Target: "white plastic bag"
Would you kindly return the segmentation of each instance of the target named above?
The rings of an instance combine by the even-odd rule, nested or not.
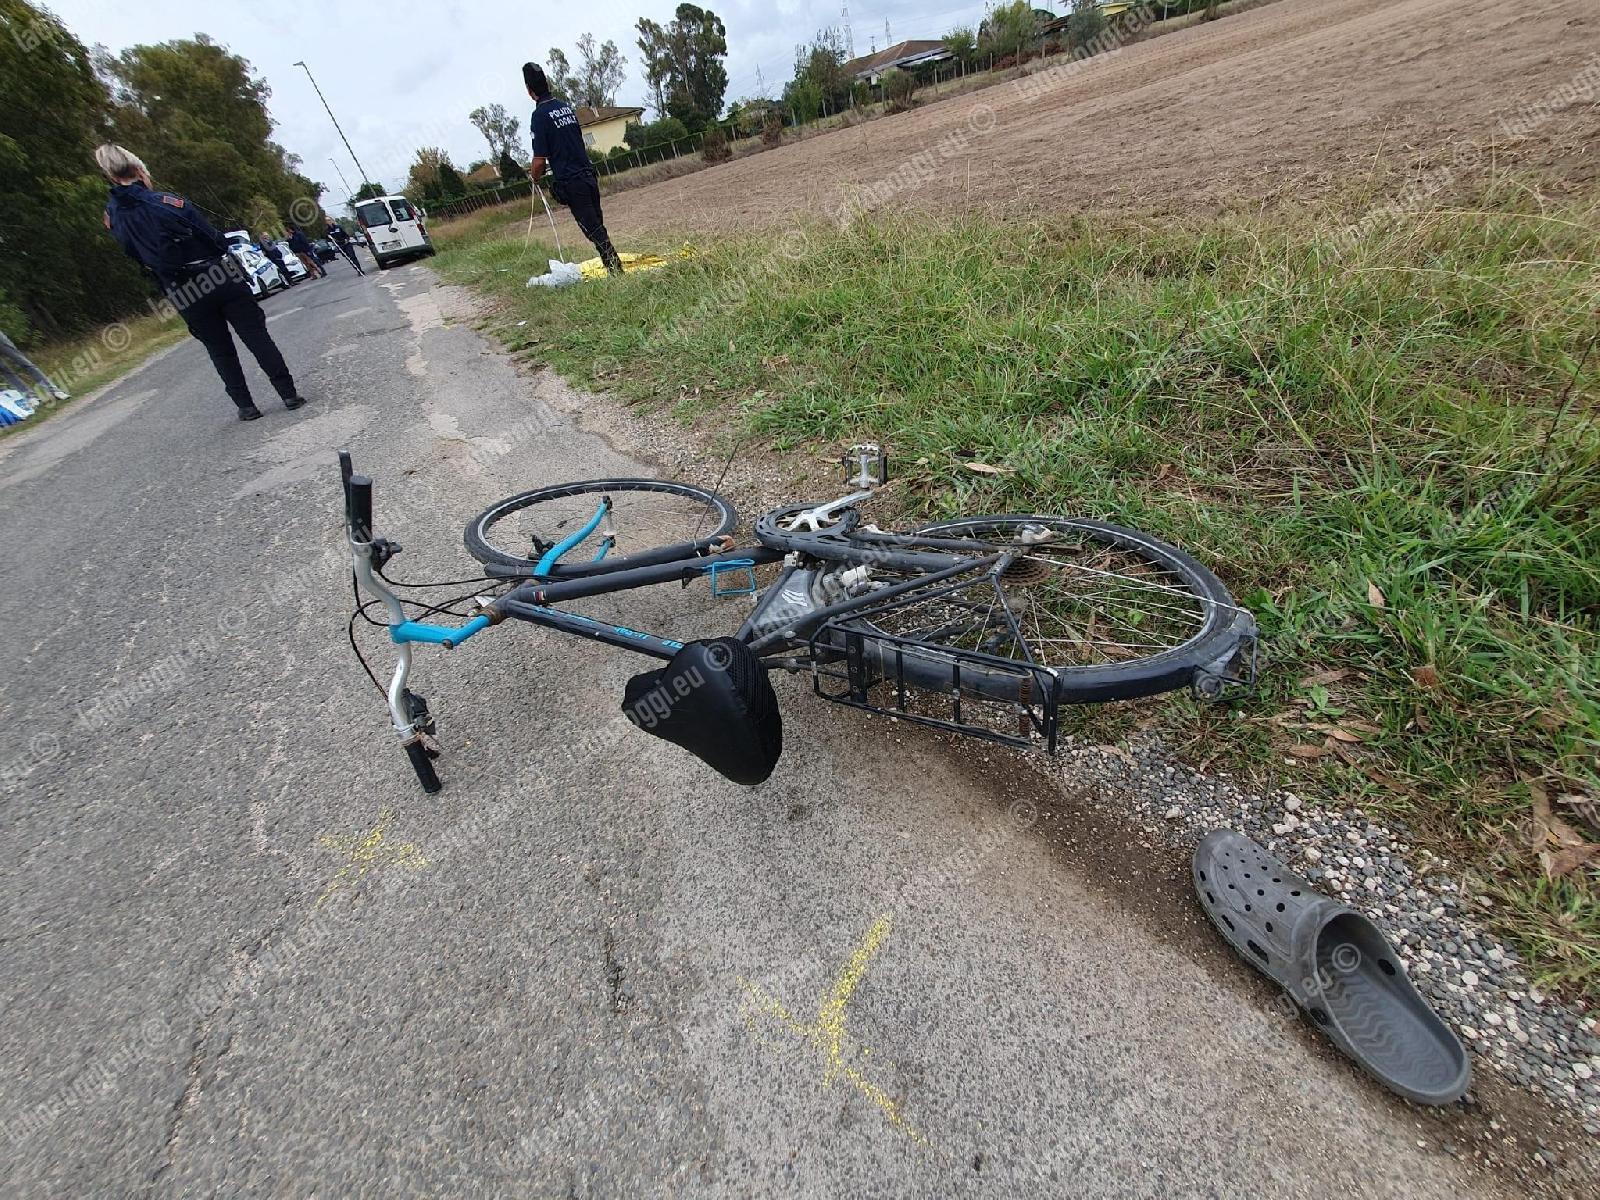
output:
[[[560,287],[580,282],[582,278],[582,272],[578,265],[555,260],[549,260],[549,270],[546,274],[533,276],[527,282],[526,287]]]
[[[0,390],[0,426],[15,424],[32,416],[37,408],[33,398],[13,389]]]

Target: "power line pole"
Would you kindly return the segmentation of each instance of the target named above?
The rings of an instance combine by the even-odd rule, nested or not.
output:
[[[362,179],[364,187],[370,184],[365,171],[354,152],[348,139],[340,126],[308,65],[303,61],[298,61],[293,64],[305,70],[317,94],[352,158]]]
[[[334,159],[330,155],[330,162],[335,168],[347,193],[347,198],[354,195],[354,190],[350,188],[347,180],[343,175],[342,170]]]

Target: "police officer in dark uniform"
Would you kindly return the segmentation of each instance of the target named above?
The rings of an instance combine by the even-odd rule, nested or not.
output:
[[[266,258],[275,266],[286,283],[292,282],[284,257],[275,240],[270,237],[267,233],[263,232],[259,236],[256,244]]]
[[[526,88],[537,104],[530,120],[534,158],[531,165],[531,177],[536,185],[548,165],[552,176],[552,192],[556,199],[567,206],[585,236],[594,244],[610,275],[622,275],[623,266],[605,228],[597,174],[589,158],[576,113],[568,100],[552,96],[545,73],[538,64],[525,62],[523,69]]]
[[[230,328],[244,341],[288,409],[297,409],[307,401],[299,395],[285,361],[267,330],[265,319],[226,241],[184,197],[155,191],[143,161],[122,147],[108,144],[96,149],[95,160],[112,185],[104,223],[129,256],[153,273],[194,337],[204,344],[242,421],[256,420],[262,415],[253,402]]]
[[[339,225],[335,223],[330,223],[327,230],[327,236],[335,246],[348,260],[360,275],[366,275],[357,256],[355,247],[348,233]]]

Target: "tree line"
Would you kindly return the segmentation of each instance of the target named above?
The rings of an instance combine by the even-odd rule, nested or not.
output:
[[[158,187],[189,196],[219,227],[278,233],[289,227],[291,207],[308,197],[314,205],[323,188],[302,173],[298,159],[272,140],[273,124],[265,108],[271,89],[246,61],[203,35],[154,45],[137,45],[119,53],[89,49],[53,14],[24,0],[0,0],[0,212],[0,327],[20,339],[62,336],[116,320],[142,308],[152,293],[149,281],[107,234],[102,219],[108,190],[91,157],[96,144],[110,140],[124,144],[145,160]]]

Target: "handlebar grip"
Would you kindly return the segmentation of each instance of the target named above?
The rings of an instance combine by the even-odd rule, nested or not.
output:
[[[364,475],[353,475],[348,483],[347,520],[353,538],[358,542],[370,542],[372,538],[373,507],[372,502],[372,481]]]
[[[438,777],[426,748],[420,739],[414,738],[405,743],[405,750],[424,792],[431,795],[442,791],[442,784]]]

